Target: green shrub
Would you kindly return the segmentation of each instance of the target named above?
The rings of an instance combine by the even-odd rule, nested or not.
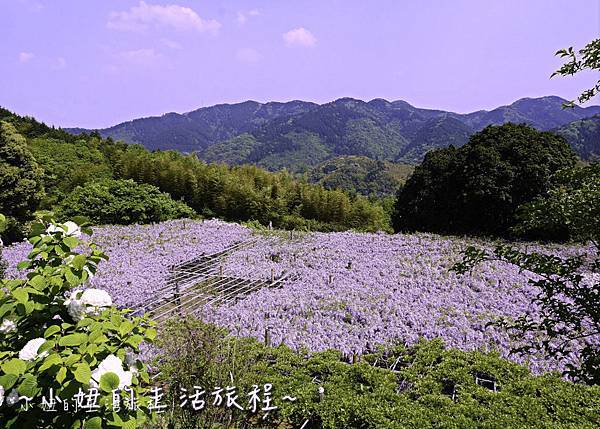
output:
[[[150,382],[147,368],[134,353],[142,342],[151,342],[157,333],[146,318],[131,318],[126,310],[120,310],[113,306],[111,297],[104,291],[93,289],[79,290],[96,271],[99,263],[108,258],[91,243],[83,243],[79,237],[83,232],[91,235],[91,230],[71,222],[56,224],[48,218],[33,225],[29,241],[33,247],[26,261],[19,264],[19,268],[29,270],[24,280],[0,280],[0,421],[3,428],[82,428],[93,429],[123,427],[131,428],[140,427],[151,415],[150,398],[143,384]],[[137,410],[122,406],[120,410],[114,409],[115,397],[123,405],[130,394],[125,387],[137,397]],[[74,250],[82,244],[87,245],[88,253],[79,253]],[[78,396],[82,399],[77,407],[74,401]],[[65,412],[64,404],[70,405]]]
[[[132,180],[103,180],[96,182],[90,182],[78,187],[61,202],[56,211],[59,218],[66,219],[75,216],[84,216],[95,224],[123,224],[159,222],[171,219],[195,217],[195,212],[183,202],[173,200],[169,195],[150,185],[136,183]]]
[[[191,319],[172,322],[160,332],[159,344],[163,350],[160,379],[176,406],[173,414],[162,416],[160,427],[182,428],[195,427],[252,427],[281,428],[300,427],[306,423],[305,428],[524,428],[594,428],[600,426],[600,386],[589,387],[565,381],[554,373],[534,377],[526,368],[501,358],[496,353],[465,352],[454,349],[446,349],[440,340],[424,341],[412,347],[400,347],[364,356],[355,364],[344,363],[341,353],[333,350],[309,355],[304,352],[295,352],[285,346],[268,347],[253,339],[232,337],[225,330]],[[261,386],[265,383],[272,383],[275,403],[279,408],[267,415],[207,405],[205,410],[192,412],[179,409],[179,387],[194,384],[207,387],[236,385],[238,392],[248,392],[254,384]],[[294,396],[296,401],[281,401],[284,395]],[[493,382],[476,382],[476,376]],[[390,369],[396,363],[395,372]]]
[[[515,227],[515,231],[522,236],[546,240],[569,239],[583,241],[592,240],[596,243],[600,243],[600,162],[586,166],[562,170],[555,174],[554,183],[547,196],[541,197],[520,207],[518,212],[519,224]]]

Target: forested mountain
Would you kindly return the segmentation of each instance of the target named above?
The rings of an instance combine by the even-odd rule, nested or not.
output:
[[[403,184],[414,169],[412,165],[392,163],[385,161],[377,161],[367,157],[353,156],[345,156],[335,158],[322,162],[311,171],[309,178],[311,182],[320,184],[328,189],[342,189],[359,193],[359,194],[381,196],[391,195]]]
[[[158,214],[173,209],[174,216],[191,212],[207,217],[216,217],[237,222],[252,221],[281,228],[324,231],[354,229],[374,231],[390,229],[388,206],[376,200],[340,190],[329,190],[320,185],[297,179],[287,172],[268,172],[253,165],[233,166],[205,163],[193,154],[186,155],[175,151],[163,151],[151,152],[139,145],[130,145],[100,136],[96,133],[74,135],[60,129],[51,128],[29,117],[22,117],[0,107],[0,213],[6,214],[10,222],[10,228],[4,238],[10,241],[21,239],[34,212],[40,209],[73,215],[78,211],[82,214],[93,204],[98,214],[97,219],[115,218],[115,214],[130,206],[128,218],[109,223],[136,222],[138,213]],[[147,222],[153,220],[144,215]],[[146,188],[137,185],[152,185]],[[108,208],[104,202],[112,204]]]
[[[466,114],[417,108],[403,101],[388,101],[378,98],[367,102],[350,98],[343,98],[321,105],[299,101],[263,104],[252,101],[235,104],[224,104],[203,108],[184,114],[170,113],[162,116],[134,120],[99,131],[102,136],[144,145],[147,149],[174,149],[184,152],[196,152],[201,159],[232,164],[251,163],[272,170],[286,169],[297,172],[305,172],[322,162],[336,157],[352,155],[368,157],[372,159],[417,164],[428,150],[453,144],[458,147],[466,143],[470,135],[488,125],[510,122],[528,124],[540,130],[550,130],[600,113],[600,106],[582,107],[563,109],[562,105],[566,100],[553,96],[537,98],[523,98],[510,105]],[[584,149],[593,143],[582,143],[570,137],[570,142],[584,159],[595,150]],[[70,129],[77,134],[86,130]]]
[[[600,114],[592,117],[575,121],[553,130],[558,134],[564,137],[575,150],[578,153],[585,159],[592,161],[600,161]]]

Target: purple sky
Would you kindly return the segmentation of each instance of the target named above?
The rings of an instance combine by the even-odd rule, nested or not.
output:
[[[580,47],[600,35],[600,0],[427,0],[398,1],[331,0],[299,1],[118,0],[2,0],[0,19],[0,106],[60,126],[104,127],[138,117],[188,111],[213,104],[246,100],[269,101],[304,100],[324,103],[340,97],[403,99],[414,105],[463,112],[493,108],[527,96],[557,95],[570,99],[595,82],[597,76],[590,74],[568,78],[548,78],[562,62],[552,54],[558,49],[572,45]]]

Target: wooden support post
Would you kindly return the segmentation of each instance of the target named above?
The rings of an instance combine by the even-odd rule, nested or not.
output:
[[[293,238],[293,230],[290,230],[290,240],[294,239]]]
[[[219,273],[220,277],[223,277],[223,265],[221,264],[219,269]]]
[[[270,332],[270,328],[271,327],[267,326],[265,328],[265,336],[264,340],[265,342],[265,346],[269,347],[271,343]]]
[[[177,308],[178,306],[177,311],[180,316],[181,314],[181,309],[180,305],[181,303],[180,296],[180,292],[179,283],[180,282],[176,281],[174,286],[175,290],[174,293],[175,297],[175,301]]]
[[[330,274],[329,273],[328,280],[328,284],[332,284],[333,280],[333,276]]]
[[[271,268],[271,282],[274,282],[274,268]]]

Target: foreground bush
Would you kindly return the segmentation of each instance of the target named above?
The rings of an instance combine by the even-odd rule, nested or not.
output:
[[[65,219],[77,216],[84,216],[95,224],[124,224],[161,222],[169,219],[190,218],[195,216],[195,212],[183,202],[173,200],[169,195],[150,185],[136,183],[132,180],[104,180],[96,182],[90,182],[77,188],[66,198],[62,201],[57,210],[58,216]]]
[[[367,355],[354,365],[344,362],[340,353],[336,351],[317,353],[309,357],[283,346],[267,347],[253,339],[228,336],[226,331],[191,319],[173,322],[162,331],[159,344],[163,351],[160,382],[170,390],[170,399],[175,405],[173,413],[163,415],[157,427],[185,428],[198,427],[221,427],[314,428],[592,428],[600,426],[600,386],[588,387],[564,381],[556,373],[536,377],[523,367],[500,358],[496,355],[445,349],[440,340],[419,343],[412,347],[398,347],[385,353]],[[248,410],[248,397],[242,392],[250,392],[255,384],[261,387],[267,383],[272,384],[273,400],[278,410],[253,413]],[[215,387],[235,386],[244,410],[213,406],[208,392]],[[179,408],[181,387],[189,388],[194,385],[206,387],[206,407],[198,411]],[[281,400],[286,394],[295,397],[295,401]]]
[[[142,318],[129,318],[127,312],[113,307],[111,298],[105,291],[94,289],[79,290],[96,271],[99,263],[107,257],[90,242],[88,254],[79,253],[75,250],[81,243],[79,236],[84,232],[91,235],[91,230],[80,227],[74,223],[55,224],[47,220],[34,224],[30,241],[33,246],[27,261],[20,263],[20,268],[29,270],[25,280],[0,280],[0,423],[3,428],[75,428],[97,429],[109,427],[139,428],[151,415],[151,403],[142,384],[149,381],[147,369],[134,352],[142,342],[152,342],[156,333],[149,322]],[[137,409],[125,405],[131,396],[136,396]]]

